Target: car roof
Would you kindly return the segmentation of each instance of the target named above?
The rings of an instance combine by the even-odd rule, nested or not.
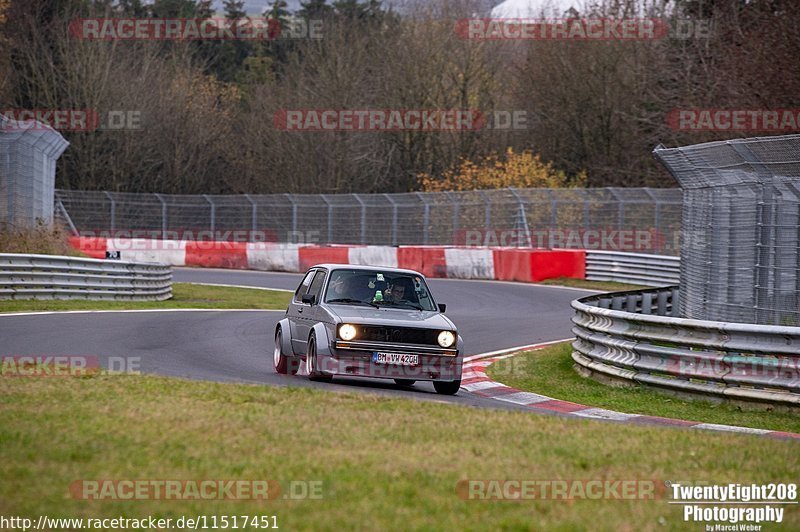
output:
[[[394,272],[415,275],[425,278],[423,274],[414,270],[380,266],[364,265],[336,264],[338,263],[324,263],[320,264],[316,264],[308,269],[317,268],[325,268],[329,270],[345,269],[350,270],[361,270],[368,271],[379,270],[387,272]]]

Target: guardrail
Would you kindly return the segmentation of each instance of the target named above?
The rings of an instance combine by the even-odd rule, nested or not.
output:
[[[623,252],[599,251],[586,251],[586,279],[596,281],[612,281],[650,286],[676,285],[680,282],[680,257]]]
[[[0,299],[73,299],[96,300],[147,300],[160,301],[172,298],[172,268],[163,264],[150,264],[59,256],[12,254],[0,254]]]
[[[789,406],[800,406],[800,328],[706,321],[673,317],[678,310],[679,288],[673,287],[596,295],[572,301],[575,311],[573,331],[575,335],[572,357],[581,373],[595,377],[634,382],[688,394],[744,401],[758,401]]]

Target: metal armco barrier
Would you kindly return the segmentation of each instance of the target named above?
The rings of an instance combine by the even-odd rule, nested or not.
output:
[[[172,298],[172,268],[163,264],[143,264],[128,262],[44,255],[0,254],[0,299],[73,299],[96,300],[145,300],[160,301]]]
[[[612,281],[650,286],[678,285],[680,279],[680,257],[620,252],[596,251],[586,251],[586,279],[594,281]]]
[[[679,290],[676,286],[657,289],[603,294],[582,298],[572,302],[575,340],[572,357],[581,372],[602,378],[629,381],[684,393],[744,401],[757,401],[800,407],[800,328],[706,321],[673,317],[678,311]]]

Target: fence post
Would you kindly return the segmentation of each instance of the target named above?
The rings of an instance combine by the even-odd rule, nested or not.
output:
[[[114,199],[108,191],[105,191],[104,193],[111,203],[110,208],[110,230],[112,234],[115,229],[116,221],[116,204]]]
[[[485,204],[484,221],[485,229],[487,232],[490,230],[491,222],[491,202],[488,197],[484,190],[478,190],[479,193],[484,200]]]
[[[583,226],[584,230],[589,230],[590,210],[590,199],[589,195],[586,190],[580,189],[576,189],[579,190],[583,200]]]
[[[552,189],[546,189],[550,198],[550,227],[548,232],[552,232],[556,228],[557,224],[557,218],[558,202]]]
[[[81,236],[76,227],[71,219],[71,218],[66,210],[62,200],[56,191],[55,195],[56,201],[57,206],[68,225],[73,236]]]
[[[251,206],[251,234],[248,240],[252,242],[255,235],[256,230],[257,226],[257,205],[250,195],[251,194],[245,194],[245,198],[250,202]]]
[[[429,245],[429,234],[430,212],[430,207],[424,196],[421,192],[416,192],[416,194],[423,204],[423,245]]]
[[[333,237],[332,229],[333,215],[332,210],[332,206],[330,202],[327,198],[327,194],[321,194],[321,198],[325,203],[327,207],[327,243],[332,243]]]
[[[167,204],[159,193],[154,194],[161,203],[162,207],[161,219],[162,233],[162,239],[166,239],[167,223]]]
[[[624,222],[624,207],[622,199],[616,191],[614,187],[605,187],[612,195],[616,199],[618,207],[617,208],[617,216],[618,230],[621,231],[623,230]]]
[[[395,200],[391,196],[390,194],[383,194],[384,197],[389,201],[392,206],[392,246],[397,246],[397,234],[398,212],[398,208]]]
[[[453,212],[452,217],[452,229],[451,244],[455,244],[457,241],[457,234],[460,228],[460,203],[457,196],[451,191],[444,192],[450,200],[452,205]]]
[[[212,239],[215,239],[214,235],[215,231],[215,224],[216,210],[215,205],[213,201],[209,195],[203,195],[204,199],[210,204],[210,230],[212,234]]]
[[[360,242],[363,246],[366,241],[366,206],[362,199],[360,198],[359,194],[352,194],[361,206],[360,234]]]
[[[657,233],[661,235],[660,222],[660,200],[654,195],[652,193],[650,188],[647,187],[643,189],[650,199],[655,203],[654,222],[654,228]]]
[[[292,212],[292,238],[296,238],[297,228],[297,217],[298,219],[297,205],[294,199],[292,194],[285,194],[285,195],[291,204]]]
[[[524,200],[514,187],[509,187],[509,191],[514,195],[518,203],[518,211],[517,218],[515,221],[514,231],[518,229],[524,233],[524,246],[518,241],[518,247],[528,247],[532,247],[530,230],[527,221],[527,211]],[[515,227],[519,224],[519,228]]]

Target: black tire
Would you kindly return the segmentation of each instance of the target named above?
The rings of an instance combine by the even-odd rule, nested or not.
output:
[[[413,385],[416,381],[411,379],[394,379],[395,383],[399,386],[401,386],[408,387]]]
[[[312,334],[309,338],[307,346],[306,361],[306,366],[308,373],[309,380],[321,382],[330,382],[333,377],[319,373],[318,368],[316,352],[316,343],[315,336]]]
[[[282,349],[282,332],[280,328],[276,331],[275,340],[275,345],[273,357],[273,363],[276,373],[281,374],[288,374],[295,375],[299,369],[299,365],[295,356],[287,356]]]
[[[454,381],[434,381],[433,385],[437,393],[444,395],[455,395],[458,391],[461,385],[461,379]]]

